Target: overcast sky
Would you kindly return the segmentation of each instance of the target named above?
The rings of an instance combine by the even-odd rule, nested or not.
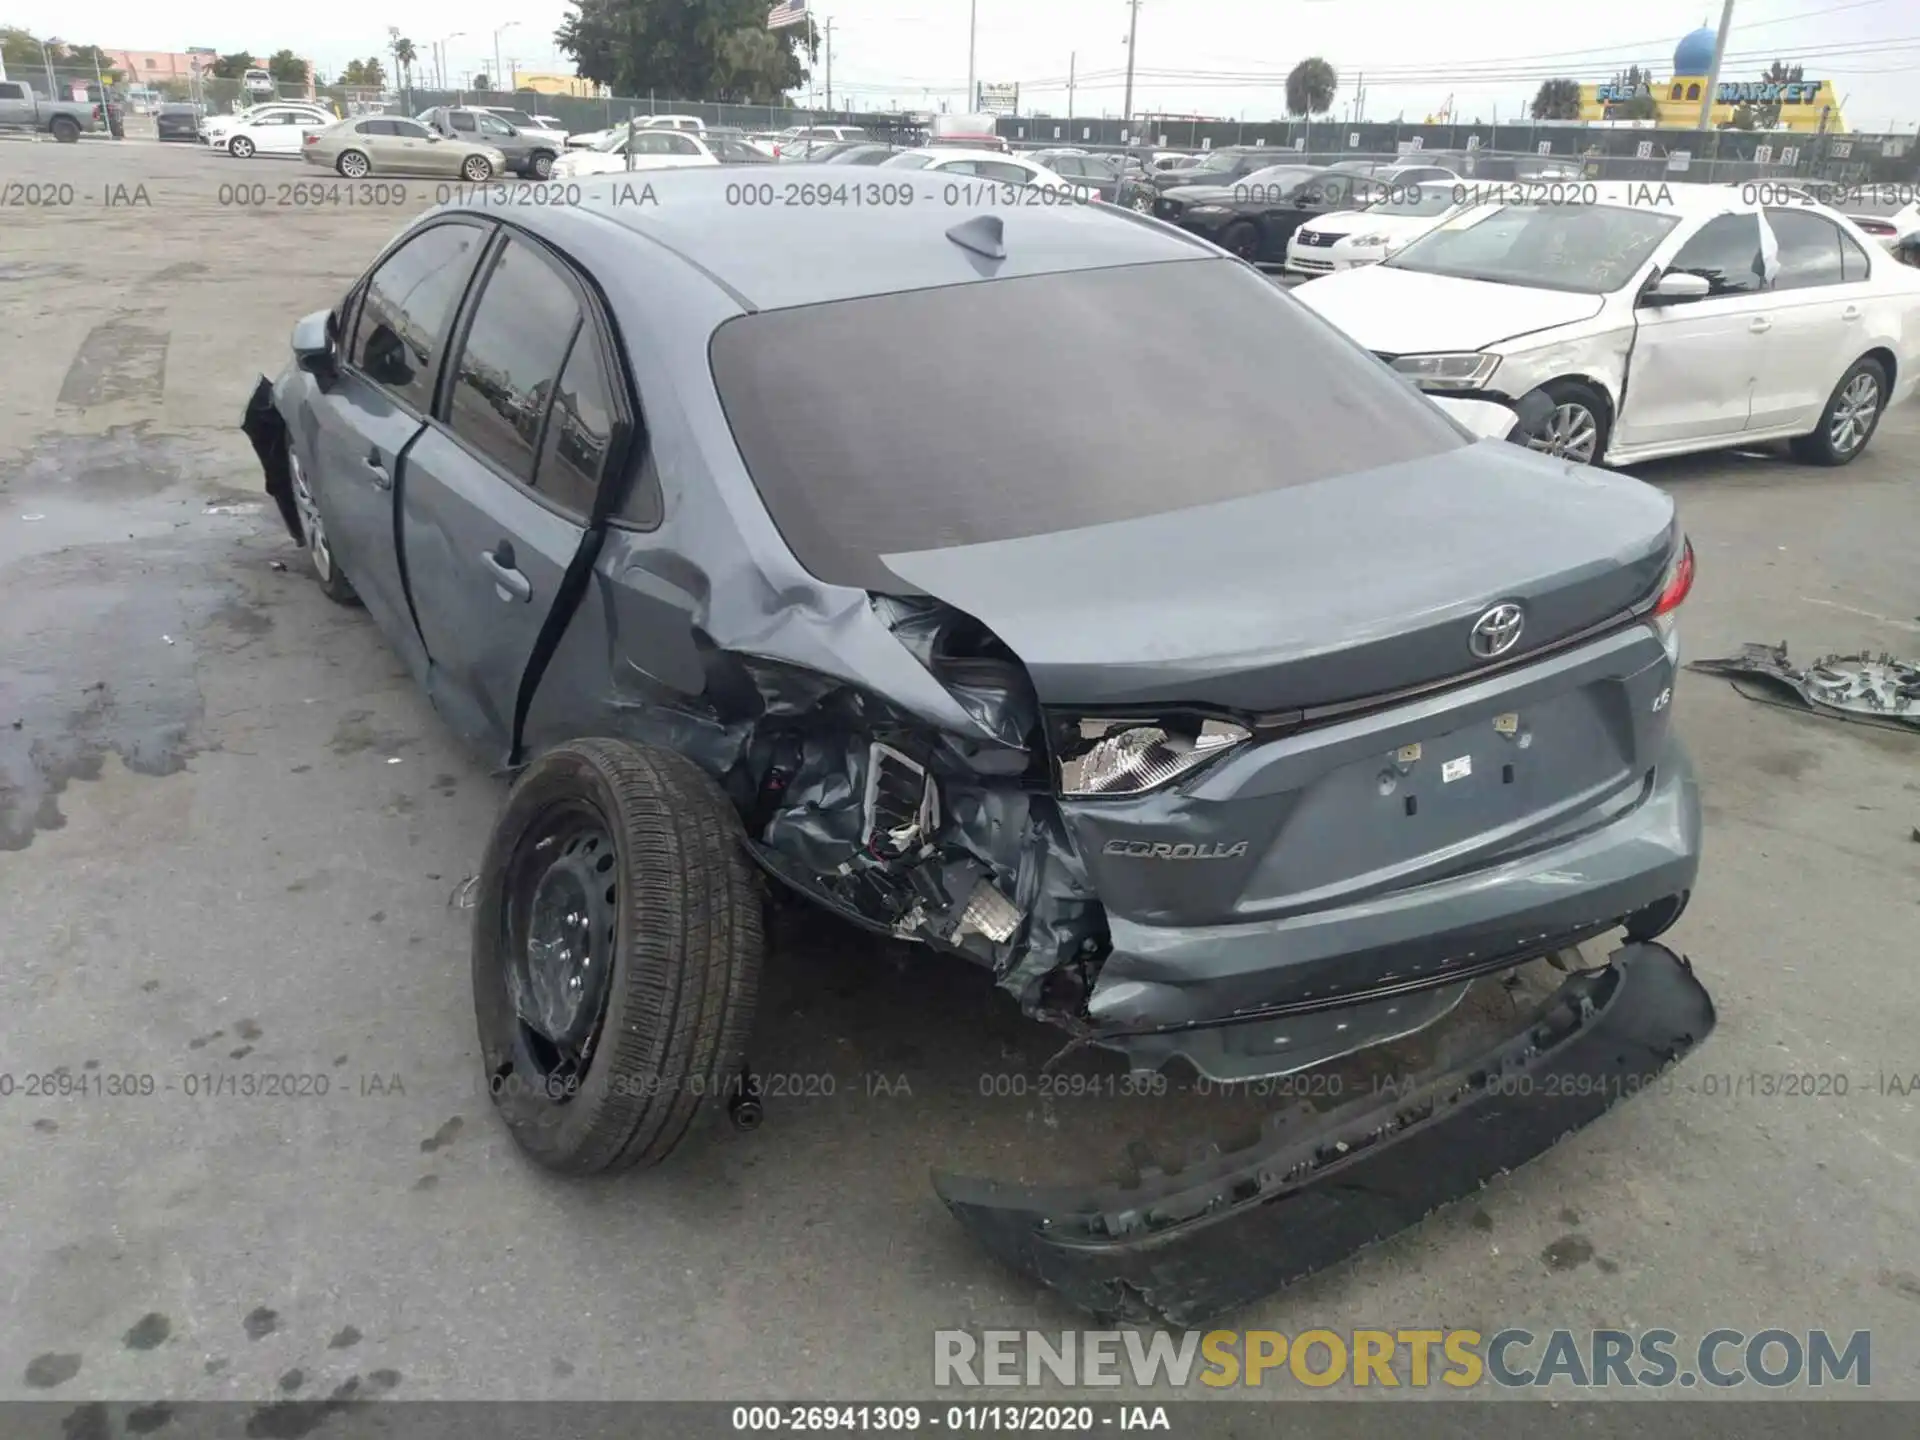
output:
[[[1667,78],[1674,44],[1688,29],[1718,21],[1718,0],[1619,0],[1575,6],[1566,0],[1472,0],[1448,5],[1423,0],[1146,0],[1140,5],[1135,109],[1258,119],[1283,113],[1281,78],[1298,59],[1317,54],[1332,62],[1342,83],[1333,114],[1350,117],[1356,81],[1365,77],[1364,118],[1420,120],[1449,102],[1463,121],[1520,115],[1541,80],[1556,75],[1600,81],[1634,61]],[[203,0],[189,10],[133,0],[97,0],[84,7],[84,24],[67,0],[12,0],[11,24],[107,47],[176,50],[192,45],[264,53],[288,45],[333,73],[350,58],[385,49],[388,25],[398,23],[424,56],[433,40],[464,30],[448,47],[452,74],[493,69],[493,27],[518,19],[499,39],[502,64],[566,69],[550,38],[567,7],[552,0],[333,0],[311,6],[263,7],[254,0]],[[1920,4],[1913,0],[1737,0],[1724,79],[1755,78],[1775,56],[1804,64],[1807,78],[1829,80],[1854,129],[1917,128],[1920,113]],[[1074,112],[1119,114],[1123,102],[1127,0],[978,0],[976,75],[982,82],[1020,82],[1022,110],[1066,114],[1070,58],[1079,75]],[[833,18],[834,98],[864,107],[962,107],[968,76],[969,0],[813,0],[816,16]]]

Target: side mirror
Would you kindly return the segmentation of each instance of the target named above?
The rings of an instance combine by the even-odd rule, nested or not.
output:
[[[319,311],[302,318],[293,329],[291,344],[297,366],[315,377],[323,389],[330,385],[337,374],[334,335],[337,326],[332,311]]]
[[[1695,301],[1705,298],[1711,293],[1711,283],[1703,277],[1686,272],[1668,271],[1643,293],[1641,303],[1650,306],[1658,306]]]

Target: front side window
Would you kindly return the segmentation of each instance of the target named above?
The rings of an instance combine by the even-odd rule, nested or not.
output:
[[[541,424],[581,317],[574,290],[542,254],[517,239],[505,246],[488,274],[458,360],[447,423],[454,433],[516,480],[532,485]]]
[[[478,117],[480,131],[485,134],[500,136],[511,136],[515,133],[511,127],[502,120],[490,115],[482,115]]]
[[[389,121],[389,133],[402,138],[410,138],[423,140],[431,138],[430,132],[423,126],[405,119]]]
[[[1779,265],[1773,283],[1777,291],[1844,283],[1845,271],[1841,242],[1844,237],[1839,227],[1818,214],[1790,208],[1769,208],[1765,215],[1778,243]]]
[[[661,137],[665,143],[667,153],[682,155],[699,155],[701,151],[698,143],[684,135],[671,133]]]
[[[980,161],[975,163],[974,173],[984,178],[1000,182],[1014,184],[1025,184],[1032,183],[1035,177],[1021,166],[1007,162],[993,161]]]
[[[1764,274],[1758,218],[1751,214],[1730,214],[1715,217],[1685,243],[1669,267],[1670,271],[1697,275],[1710,281],[1710,297],[1756,292],[1764,286]]]
[[[450,223],[431,226],[408,239],[381,264],[368,280],[348,352],[349,363],[402,402],[423,413],[430,409],[436,362],[445,345],[453,313],[485,241],[485,232],[472,224]]]

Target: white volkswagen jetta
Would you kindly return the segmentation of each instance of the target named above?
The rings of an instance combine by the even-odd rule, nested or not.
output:
[[[1431,228],[1462,202],[1455,198],[1466,190],[1465,184],[1449,181],[1397,187],[1389,196],[1362,208],[1315,217],[1304,224],[1289,238],[1285,268],[1288,273],[1315,275],[1350,269],[1382,261]]]
[[[1885,407],[1910,395],[1920,374],[1920,271],[1898,264],[1843,216],[1818,204],[1755,205],[1726,186],[1603,182],[1569,187],[1570,204],[1482,204],[1452,215],[1384,263],[1313,279],[1292,293],[1429,392],[1517,404],[1528,397],[1534,447],[1584,462],[1625,464],[1682,453],[1789,438],[1803,461],[1843,465],[1863,451]]]

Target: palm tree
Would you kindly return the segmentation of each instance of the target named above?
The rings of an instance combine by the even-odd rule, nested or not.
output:
[[[390,51],[394,58],[400,82],[404,89],[411,89],[412,71],[418,57],[413,43],[410,39],[400,35],[396,27],[390,27]]]
[[[1308,116],[1325,113],[1331,109],[1338,85],[1336,71],[1324,59],[1313,57],[1300,61],[1290,72],[1285,83],[1286,106],[1290,114]]]
[[[1543,81],[1530,105],[1530,116],[1536,120],[1573,120],[1579,118],[1581,106],[1580,85],[1573,79],[1559,78]]]
[[[1790,66],[1776,59],[1760,78],[1762,82],[1782,85],[1801,82],[1804,77],[1804,67],[1797,64]],[[1765,102],[1754,108],[1753,126],[1743,128],[1772,129],[1777,126],[1781,111],[1780,102]]]

